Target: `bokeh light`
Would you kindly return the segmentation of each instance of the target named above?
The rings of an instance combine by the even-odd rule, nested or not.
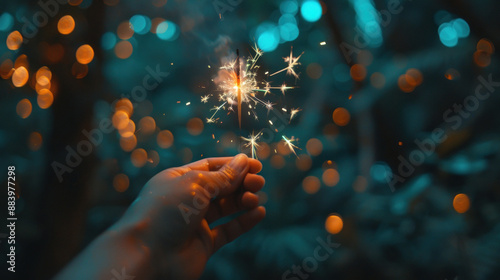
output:
[[[309,194],[313,194],[318,192],[321,186],[321,183],[319,179],[315,176],[307,176],[302,182],[302,187],[305,192]]]
[[[333,215],[328,216],[325,222],[325,229],[331,234],[338,234],[343,228],[343,221],[341,217],[335,214],[331,214]]]
[[[121,42],[117,43],[114,50],[117,57],[121,59],[125,59],[129,58],[132,54],[133,52],[133,48],[132,44],[128,41],[119,41]]]
[[[107,32],[105,33],[104,33],[101,39],[101,44],[102,48],[106,50],[110,50],[114,48],[116,44],[117,40],[117,36],[113,33],[111,32]]]
[[[52,104],[54,100],[54,97],[52,92],[48,89],[41,89],[37,97],[37,102],[38,106],[42,109],[46,109],[50,107]]]
[[[339,126],[345,126],[349,124],[350,120],[350,114],[348,110],[344,108],[340,107],[336,109],[335,109],[333,113],[333,121]]]
[[[386,80],[385,76],[382,73],[378,72],[374,72],[370,77],[370,82],[373,87],[379,89],[383,88],[385,86]]]
[[[143,35],[144,34],[148,33],[151,27],[151,20],[147,17],[143,15],[135,15],[131,17],[130,22],[131,26],[135,33]]]
[[[156,129],[156,124],[155,120],[151,117],[149,116],[145,116],[147,117],[143,117],[139,122],[139,131],[143,134],[148,135],[154,133]]]
[[[133,113],[133,105],[131,101],[127,98],[123,98],[119,100],[118,100],[115,105],[115,111],[123,111],[129,116],[127,117],[131,117]]]
[[[23,37],[19,31],[12,31],[8,36],[6,40],[6,44],[8,49],[13,50],[18,50],[21,46],[23,42]]]
[[[136,126],[134,121],[130,119],[128,119],[127,123],[124,128],[119,129],[119,131],[118,131],[121,136],[125,138],[132,137],[134,134],[136,130]]]
[[[80,79],[84,78],[88,73],[88,65],[79,63],[80,62],[75,62],[72,66],[72,70],[71,68],[72,74],[75,78]]]
[[[297,0],[285,0],[280,3],[280,11],[283,15],[284,14],[296,15],[298,11],[298,7],[299,8]]]
[[[469,198],[466,194],[460,193],[455,196],[453,200],[453,206],[456,212],[459,213],[464,213],[468,211],[470,207],[470,202]]]
[[[200,135],[203,131],[204,127],[204,123],[203,122],[200,118],[193,118],[188,121],[187,126],[188,133],[194,136]]]
[[[325,170],[322,175],[322,180],[325,185],[329,187],[332,187],[337,185],[340,179],[340,177],[338,171],[332,168],[329,168]]]
[[[259,48],[266,52],[271,52],[275,50],[278,46],[280,41],[280,30],[274,23],[268,22],[264,22],[257,27],[255,35],[257,39],[257,43]]]
[[[159,24],[158,25],[156,29],[156,34],[160,39],[168,41],[172,41],[178,38],[178,32],[179,34],[178,28],[176,24],[170,21],[164,21]]]
[[[2,79],[8,79],[11,77],[15,70],[13,67],[14,67],[14,64],[12,60],[10,59],[5,59],[0,65],[0,75]]]
[[[118,130],[122,130],[126,129],[129,124],[130,119],[128,113],[122,110],[119,110],[115,112],[112,117],[112,123],[114,127]]]
[[[64,35],[68,35],[68,34],[72,33],[75,27],[75,22],[72,16],[68,15],[65,16],[64,16],[58,21],[58,25],[57,26],[59,32]]]
[[[140,148],[139,149],[135,149],[131,154],[131,161],[134,166],[139,168],[144,166],[147,162],[148,157],[147,153],[144,149]]]
[[[438,31],[440,40],[442,44],[448,47],[453,47],[457,45],[458,43],[458,36],[457,32],[450,23],[442,23],[444,24],[440,25]]]
[[[159,132],[157,136],[157,143],[159,147],[165,149],[169,148],[173,145],[174,141],[174,137],[172,133],[168,130],[163,130]]]
[[[130,22],[129,21],[125,21],[121,23],[120,23],[117,29],[117,35],[120,39],[124,40],[128,40],[129,39],[134,35],[134,31]]]
[[[120,139],[120,146],[124,152],[129,152],[133,150],[134,150],[137,145],[137,137],[134,135],[131,136],[126,138],[122,137]]]
[[[321,154],[323,150],[323,146],[322,142],[318,139],[316,138],[312,138],[307,141],[306,148],[309,154],[313,156],[317,156]]]
[[[28,82],[29,78],[29,73],[27,69],[23,66],[21,66],[16,69],[15,70],[12,75],[12,82],[15,87],[21,87],[25,85]]]
[[[309,22],[314,22],[318,21],[321,17],[322,13],[322,7],[318,0],[306,0],[302,3],[301,8],[301,14],[304,19]]]
[[[25,119],[29,117],[32,111],[32,106],[31,102],[27,99],[23,99],[19,101],[16,107],[16,113],[23,119]]]
[[[79,63],[84,65],[88,64],[93,60],[94,56],[94,51],[92,47],[90,45],[86,44],[79,47],[76,52],[76,58]]]
[[[366,78],[367,72],[366,67],[360,64],[355,64],[351,67],[350,72],[350,74],[353,80],[356,81],[362,81]]]
[[[124,192],[128,189],[129,185],[129,179],[127,175],[123,174],[119,174],[115,176],[113,180],[113,185],[114,189],[118,192]]]
[[[38,151],[41,147],[43,143],[43,139],[42,135],[38,132],[33,132],[29,135],[28,142],[28,146],[30,150],[34,151]]]
[[[303,171],[307,171],[311,169],[312,164],[312,160],[310,156],[306,154],[301,154],[296,158],[295,162],[297,169]]]
[[[5,12],[0,15],[0,31],[7,31],[11,29],[14,24],[14,17],[10,14],[6,12]]]

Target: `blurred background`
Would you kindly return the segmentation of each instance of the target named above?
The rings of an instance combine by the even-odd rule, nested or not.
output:
[[[16,166],[17,261],[18,279],[46,279],[52,276],[93,239],[118,219],[150,177],[162,170],[207,157],[236,155],[239,151],[252,154],[243,137],[262,131],[255,154],[263,163],[266,183],[259,200],[267,207],[267,218],[255,229],[213,255],[201,279],[497,279],[500,272],[500,131],[498,58],[494,48],[500,45],[499,1],[489,0],[442,0],[432,1],[378,0],[275,0],[267,1],[233,0],[56,0],[35,1],[19,0],[0,2],[0,86],[1,96],[0,145],[2,167]],[[239,129],[236,105],[225,104],[213,119],[214,108],[222,105],[215,80],[222,64],[235,57],[236,48],[242,57],[254,57],[256,47],[264,52],[258,63],[258,82],[267,81],[279,89],[257,96],[273,104],[273,110],[251,102],[243,106],[242,123]],[[294,58],[303,53],[294,69],[299,78],[283,73],[269,75],[286,67],[291,50]],[[319,259],[314,250],[326,242],[335,246]],[[6,228],[2,227],[0,248],[7,253]],[[4,267],[7,256],[2,252],[0,259]],[[283,83],[293,88],[280,92]]]

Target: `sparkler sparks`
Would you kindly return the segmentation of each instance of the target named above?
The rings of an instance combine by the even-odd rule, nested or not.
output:
[[[203,96],[201,98],[201,102],[203,103],[207,103],[210,96],[208,95]]]
[[[298,108],[295,109],[293,107],[291,111],[289,123],[291,123],[291,121],[298,112],[302,110]]]
[[[260,67],[257,62],[263,55],[263,51],[256,45],[251,49],[255,52],[245,59],[240,58],[239,50],[236,51],[236,59],[229,62],[220,67],[217,77],[213,80],[220,92],[218,99],[221,104],[212,108],[213,113],[210,117],[206,119],[207,123],[215,123],[220,121],[217,115],[221,110],[234,111],[236,106],[238,113],[238,121],[239,127],[241,130],[242,114],[242,107],[249,108],[247,114],[257,120],[259,119],[255,110],[260,106],[266,108],[268,116],[271,110],[275,110],[274,105],[270,100],[263,100],[262,98],[279,90],[284,96],[286,91],[295,88],[284,83],[280,86],[272,86],[271,81],[258,79],[258,74]],[[298,79],[295,67],[300,65],[299,60],[303,53],[296,57],[293,56],[293,47],[289,56],[283,59],[289,65],[282,69],[269,75],[269,71],[265,71],[264,77],[270,77],[286,71],[286,75],[291,75]],[[253,132],[248,138],[242,137],[245,142],[244,147],[251,147],[252,157],[256,157],[256,151],[259,146],[257,142],[263,133],[259,132],[256,136]],[[289,139],[283,136],[289,148],[296,154],[294,148],[298,148],[291,142],[293,142],[295,138]],[[295,117],[297,113],[302,110],[298,109],[291,109],[290,121]],[[201,96],[201,103],[207,103],[210,95]],[[268,120],[272,127],[272,122]]]
[[[217,77],[213,80],[218,86],[220,92],[219,99],[224,105],[228,105],[228,110],[233,110],[231,105],[237,105],[238,115],[238,122],[241,129],[242,104],[249,104],[249,109],[252,110],[259,104],[267,109],[268,111],[273,110],[273,105],[270,101],[265,101],[258,97],[259,93],[265,96],[275,90],[280,90],[284,95],[287,90],[295,88],[284,83],[280,86],[271,86],[271,82],[257,79],[258,74],[257,72],[260,67],[257,63],[264,53],[256,45],[252,48],[255,53],[247,58],[244,64],[240,59],[239,50],[237,50],[237,56],[236,60],[229,62],[221,67]],[[284,71],[288,74],[298,78],[298,75],[293,68],[300,64],[298,61],[302,54],[297,57],[293,57],[293,48],[289,57],[285,57],[284,59],[288,66],[270,75],[273,76]],[[223,105],[215,108],[215,113],[206,121],[210,122],[221,109],[225,109]],[[209,101],[204,95],[202,102]],[[252,114],[256,117],[256,112]]]
[[[249,142],[244,145],[246,147],[251,147],[251,152],[252,158],[257,158],[256,151],[258,147],[259,149],[259,145],[257,142],[262,135],[262,132],[260,132],[256,135],[252,132],[251,136],[250,134],[249,137],[250,138],[241,137],[244,141]]]
[[[298,157],[298,155],[296,153],[295,148],[300,149],[295,145],[292,143],[297,140],[292,136],[291,139],[288,139],[286,136],[282,135],[282,137],[284,141],[286,146],[288,146],[291,151]]]
[[[292,75],[296,78],[298,79],[298,74],[295,72],[294,67],[301,64],[298,61],[303,54],[302,52],[298,57],[293,57],[293,47],[291,51],[289,57],[283,57],[284,61],[288,63],[288,65],[287,67],[272,74],[269,76],[273,76],[284,71],[286,71],[288,75]]]

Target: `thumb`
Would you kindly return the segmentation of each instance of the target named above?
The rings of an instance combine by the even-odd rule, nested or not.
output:
[[[239,154],[226,164],[217,171],[213,172],[208,172],[204,173],[208,176],[203,176],[204,180],[204,187],[211,192],[215,192],[217,196],[222,195],[226,195],[232,193],[238,189],[249,170],[249,162],[248,157],[244,154]]]

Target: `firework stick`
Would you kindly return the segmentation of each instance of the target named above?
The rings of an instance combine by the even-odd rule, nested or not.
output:
[[[237,49],[236,52],[237,56],[236,65],[236,78],[238,94],[237,99],[238,105],[238,115],[239,127],[241,130],[241,102],[242,104],[241,95],[241,90],[240,85],[241,87],[240,72],[240,64],[239,49]]]

